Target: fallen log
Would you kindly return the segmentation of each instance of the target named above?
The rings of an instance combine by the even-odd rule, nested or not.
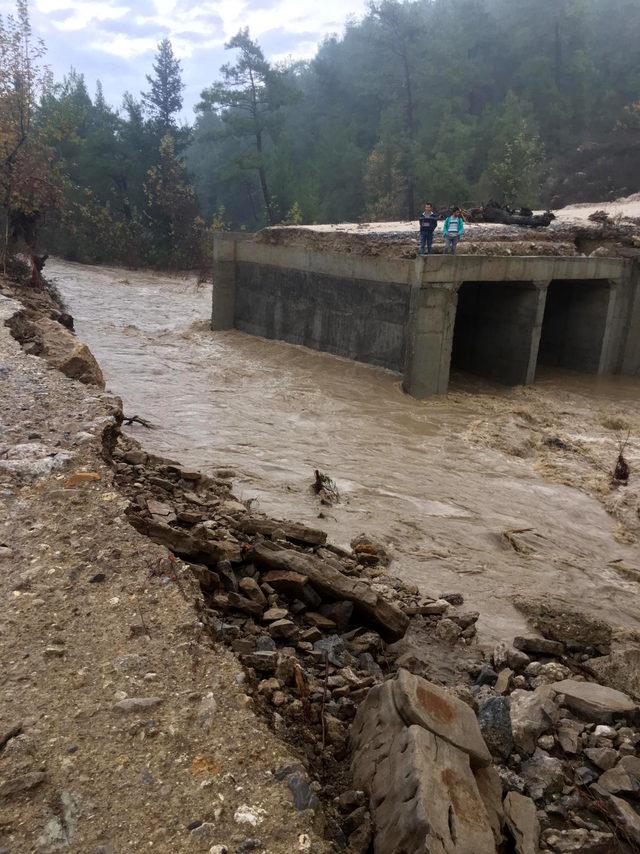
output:
[[[352,602],[356,611],[363,618],[374,625],[387,640],[394,641],[403,637],[409,624],[408,616],[372,589],[367,583],[345,575],[327,562],[311,555],[304,555],[290,550],[280,549],[275,550],[264,544],[258,544],[252,549],[251,558],[258,567],[267,569],[294,572],[307,577],[312,586],[320,595],[339,600],[346,600]]]

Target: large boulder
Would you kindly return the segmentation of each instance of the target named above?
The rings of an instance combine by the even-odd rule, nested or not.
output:
[[[104,389],[105,383],[101,369],[88,347],[77,339],[74,335],[58,322],[44,317],[40,317],[33,321],[39,332],[42,343],[42,351],[40,355],[50,364],[67,376],[88,385],[94,385]]]
[[[403,671],[394,679],[373,687],[359,708],[351,730],[353,783],[366,792],[375,829],[374,854],[399,854],[410,851],[414,854],[494,854],[501,827],[500,785],[487,767],[490,757],[472,710],[457,698],[423,679]],[[474,775],[473,764],[482,766]]]

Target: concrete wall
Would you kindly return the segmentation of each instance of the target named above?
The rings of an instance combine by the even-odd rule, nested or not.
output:
[[[447,391],[455,330],[454,361],[459,367],[510,385],[534,381],[541,339],[543,360],[596,372],[622,372],[640,376],[640,277],[631,262],[606,258],[546,257],[431,256],[413,260],[373,258],[262,243],[245,235],[224,234],[215,240],[212,329],[236,328],[249,333],[303,345],[404,372],[404,388],[417,398]]]
[[[347,280],[333,275],[239,262],[236,273],[241,286],[237,290],[235,305],[235,325],[240,331],[302,345],[402,372],[405,361],[405,342],[409,308],[409,289],[406,285],[359,279]]]

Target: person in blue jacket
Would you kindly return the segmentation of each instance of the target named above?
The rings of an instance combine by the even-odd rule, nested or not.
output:
[[[454,207],[450,216],[445,219],[444,226],[444,254],[456,254],[457,245],[464,232],[464,221],[460,207]]]
[[[438,221],[438,217],[436,212],[434,212],[433,207],[430,203],[426,203],[423,212],[419,215],[420,233],[420,244],[419,255],[425,255],[425,245],[428,254],[432,254],[433,237]]]

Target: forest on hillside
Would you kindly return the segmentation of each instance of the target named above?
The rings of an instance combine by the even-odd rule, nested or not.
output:
[[[70,70],[63,80],[53,80],[46,66],[46,47],[32,36],[27,0],[17,0],[15,14],[0,19],[0,217],[4,234],[2,257],[6,267],[12,245],[50,248],[70,259],[175,268],[206,265],[211,230],[225,228],[257,230],[267,224],[412,219],[425,199],[441,206],[493,199],[533,207],[609,198],[640,190],[640,2],[630,0],[373,0],[362,19],[347,22],[343,33],[324,40],[312,61],[271,64],[246,28],[227,43],[229,59],[202,94],[190,124],[179,119],[183,106],[182,68],[168,40],[163,41],[139,93],[123,93],[122,104],[108,105],[100,87],[90,93],[80,70]]]

